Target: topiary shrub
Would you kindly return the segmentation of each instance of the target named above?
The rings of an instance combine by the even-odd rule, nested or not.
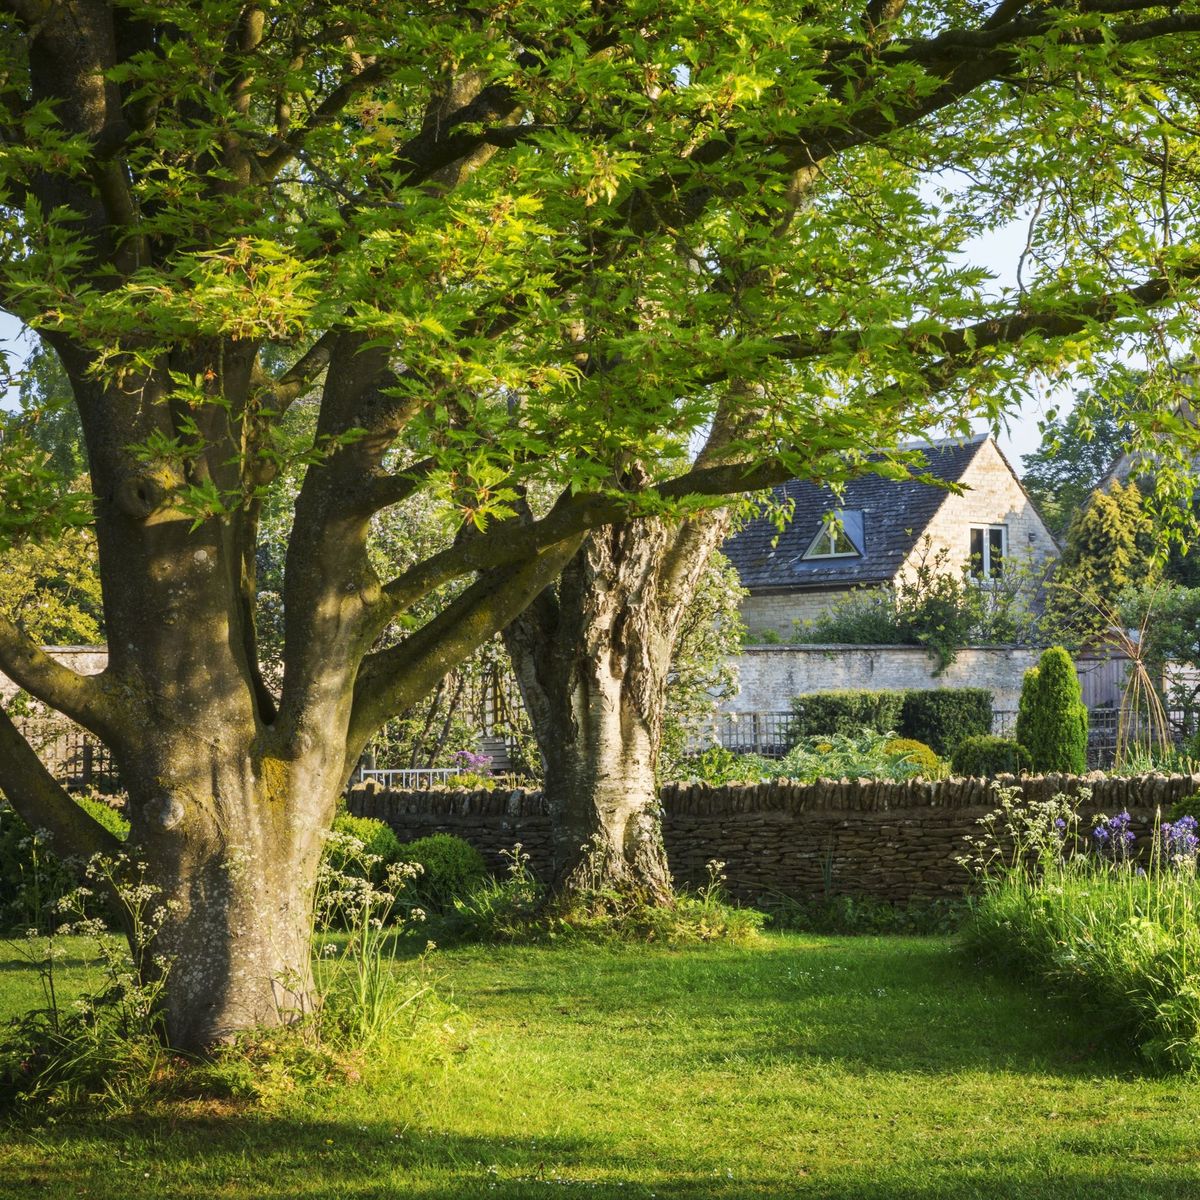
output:
[[[482,883],[487,876],[486,864],[480,853],[464,839],[448,834],[434,834],[399,846],[398,861],[420,864],[422,872],[409,883],[405,894],[417,904],[433,912],[442,912],[450,909],[455,899],[463,897]]]
[[[964,739],[955,750],[951,762],[952,771],[955,775],[983,778],[988,778],[1001,774],[1019,775],[1027,772],[1033,767],[1029,751],[1021,744],[1013,739],[989,735],[976,735]]]
[[[886,754],[900,757],[917,766],[921,777],[928,779],[942,778],[945,774],[945,763],[930,746],[917,740],[909,738],[893,738],[884,743],[883,750]]]
[[[905,695],[898,730],[903,736],[926,743],[940,756],[948,758],[965,738],[990,734],[993,716],[992,692],[981,688],[944,688],[928,690],[909,690]]]
[[[792,699],[793,718],[791,733],[793,739],[836,734],[855,735],[866,729],[883,735],[900,729],[900,719],[905,697],[902,691],[842,690],[801,694]]]
[[[1080,684],[1070,654],[1061,647],[1053,647],[1043,652],[1036,667],[1026,672],[1019,704],[1016,739],[1029,750],[1034,771],[1079,774],[1085,773],[1088,729],[1088,712],[1082,700]]]

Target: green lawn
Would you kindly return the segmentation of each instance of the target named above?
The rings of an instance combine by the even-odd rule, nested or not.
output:
[[[420,1046],[375,1064],[365,1083],[296,1102],[273,1115],[187,1109],[153,1120],[123,1116],[0,1132],[0,1197],[422,1198],[559,1196],[691,1198],[760,1196],[917,1198],[952,1197],[1200,1198],[1200,1085],[1182,1078],[1145,1078],[1120,1050],[1093,1047],[1085,1024],[977,971],[944,939],[843,939],[774,935],[755,948],[474,948],[440,952],[443,992],[455,1004]],[[15,1010],[37,990],[15,963],[0,959],[0,1016]]]

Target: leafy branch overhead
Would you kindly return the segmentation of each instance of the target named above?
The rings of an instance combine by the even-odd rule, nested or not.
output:
[[[329,467],[310,489],[365,512],[430,486],[453,520],[494,536],[518,518],[512,500],[531,481],[566,488],[556,518],[525,537],[520,555],[611,517],[808,473],[827,478],[862,467],[862,451],[976,413],[996,418],[1029,375],[1095,352],[1112,321],[1134,340],[1170,339],[1181,327],[1200,263],[1190,241],[1187,123],[1177,120],[1200,11],[1131,1],[1096,6],[1001,4],[988,17],[897,4],[849,17],[843,8],[700,5],[455,12],[348,4],[317,14],[296,5],[138,4],[117,24],[107,3],[43,12],[38,5],[6,4],[24,34],[5,47],[3,302],[77,364],[82,404],[118,430],[112,466],[120,505],[139,520],[202,522],[253,505],[282,465],[275,421],[297,394],[323,384],[321,421],[299,460]],[[1037,202],[1021,293],[997,301],[962,249]],[[717,416],[737,432],[724,454],[746,471],[690,472],[689,447]],[[7,528],[43,519],[37,469],[10,485]],[[1154,179],[1163,198],[1161,224],[1137,220],[1118,202]],[[1085,178],[1067,158],[1061,131],[1076,123],[1094,135]],[[47,91],[35,86],[44,55],[71,65]],[[444,569],[469,573],[482,563],[465,538]],[[415,591],[397,581],[386,616]]]

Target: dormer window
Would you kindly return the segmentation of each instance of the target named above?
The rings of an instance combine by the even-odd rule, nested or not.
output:
[[[861,510],[838,510],[826,515],[821,528],[803,556],[805,560],[857,557],[862,554],[863,534],[863,514]]]
[[[988,580],[997,579],[1002,575],[1004,562],[1007,552],[1007,529],[1005,525],[971,526],[970,533],[970,573],[976,580]]]

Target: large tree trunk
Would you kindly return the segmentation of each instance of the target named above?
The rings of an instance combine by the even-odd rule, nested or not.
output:
[[[504,633],[541,754],[554,840],[554,892],[565,900],[611,891],[661,905],[672,903],[673,889],[663,840],[657,769],[671,659],[683,616],[697,583],[727,527],[726,513],[716,510],[678,525],[662,521],[630,522],[588,536],[556,586],[546,590]]]
[[[106,680],[117,702],[109,737],[129,798],[131,874],[155,891],[145,908],[160,915],[147,925],[153,940],[132,946],[149,978],[158,975],[158,959],[167,964],[163,988],[167,1038],[174,1047],[196,1051],[248,1028],[290,1020],[315,1005],[310,960],[312,901],[324,830],[330,826],[343,778],[350,695],[341,670],[342,694],[321,711],[320,736],[287,730],[264,701],[247,624],[251,618],[241,584],[243,563],[238,520],[207,522],[198,528],[155,511],[154,494],[139,504],[136,488],[150,483],[121,477],[125,454],[93,453],[97,531],[110,651]],[[347,652],[332,639],[330,653]]]
[[[150,886],[143,915],[149,940],[132,939],[146,978],[157,977],[159,959],[166,964],[164,1015],[168,1040],[175,1047],[197,1051],[245,1029],[290,1021],[316,1007],[310,960],[314,887],[324,831],[332,820],[340,778],[319,779],[287,767],[257,745],[239,746],[225,736],[208,743],[198,731],[186,744],[165,737],[154,749],[144,744],[130,758],[129,809],[132,821],[129,849],[133,878]],[[163,766],[156,778],[146,767]]]

